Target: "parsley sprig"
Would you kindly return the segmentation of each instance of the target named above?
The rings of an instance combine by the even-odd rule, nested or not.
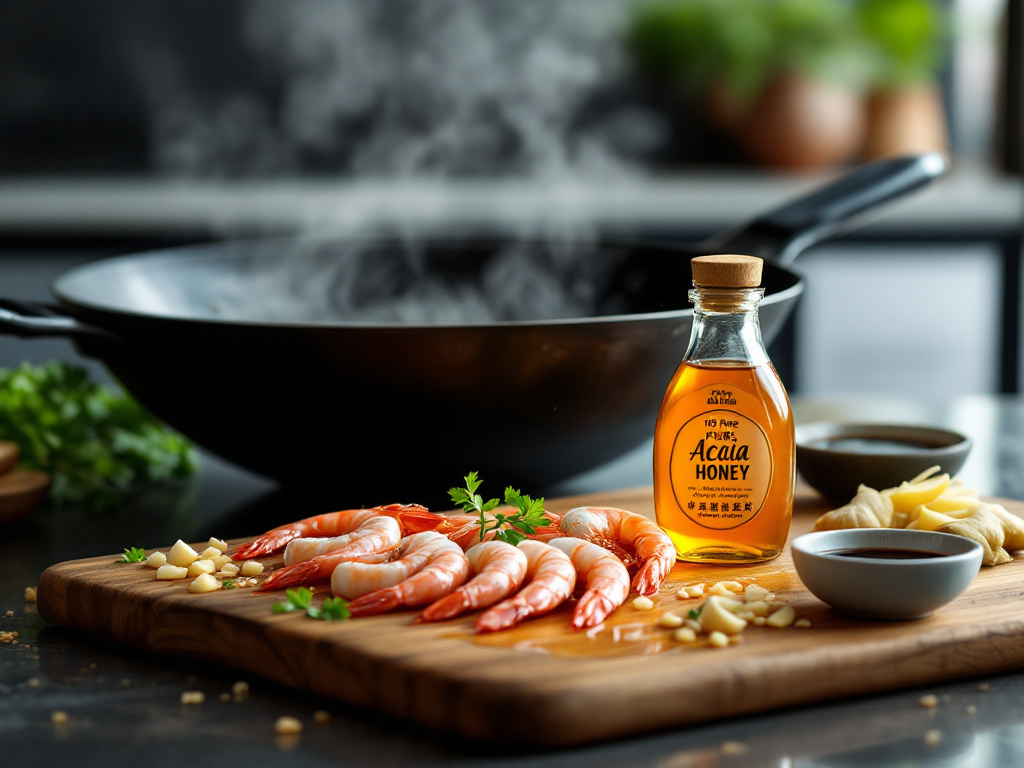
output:
[[[124,549],[124,554],[114,563],[132,563],[145,562],[147,557],[144,548],[133,547]]]
[[[454,487],[449,490],[449,495],[454,503],[462,507],[465,512],[479,515],[480,541],[484,541],[487,533],[494,531],[494,538],[510,544],[514,546],[536,532],[537,529],[551,524],[545,513],[543,497],[534,499],[511,486],[506,487],[504,495],[505,503],[518,510],[512,514],[496,513],[489,515],[501,502],[495,498],[486,501],[476,492],[481,483],[477,472],[470,472],[465,477],[465,488]]]
[[[304,611],[310,618],[328,621],[337,621],[348,619],[351,615],[348,609],[348,603],[342,597],[326,598],[318,608],[312,604],[313,591],[302,586],[300,588],[286,590],[287,601],[274,603],[272,610],[276,613],[288,613],[296,611]]]

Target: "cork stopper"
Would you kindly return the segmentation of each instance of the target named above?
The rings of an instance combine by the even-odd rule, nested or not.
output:
[[[691,266],[694,284],[701,287],[726,288],[754,288],[759,286],[761,282],[763,259],[756,257],[742,255],[723,254],[696,257],[691,260]]]

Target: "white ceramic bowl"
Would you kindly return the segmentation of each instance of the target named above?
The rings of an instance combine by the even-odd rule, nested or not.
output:
[[[792,554],[797,572],[805,585],[814,595],[842,613],[865,618],[899,620],[923,618],[960,595],[979,572],[983,554],[981,546],[966,538],[950,534],[923,531],[879,528],[825,531],[806,534],[792,540]],[[917,559],[879,559],[839,555],[838,551],[881,549],[911,550],[920,553],[939,553],[934,556]]]

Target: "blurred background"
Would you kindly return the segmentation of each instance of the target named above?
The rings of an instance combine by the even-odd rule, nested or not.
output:
[[[1015,0],[444,0],[220,0],[11,0],[0,33],[0,294],[21,299],[47,299],[51,277],[74,263],[158,246],[282,232],[363,233],[381,227],[467,227],[496,221],[529,233],[583,231],[694,241],[739,224],[859,162],[911,151],[946,150],[954,169],[945,183],[898,205],[849,236],[800,257],[807,288],[796,317],[773,354],[791,392],[814,395],[877,393],[930,396],[1019,391],[1021,379],[1021,118],[1020,3]],[[68,343],[2,338],[0,365],[77,356]]]

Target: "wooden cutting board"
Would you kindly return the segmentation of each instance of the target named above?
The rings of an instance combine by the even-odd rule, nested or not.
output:
[[[546,746],[576,744],[795,705],[1013,669],[1024,665],[1024,559],[982,571],[962,596],[927,619],[908,622],[873,622],[842,617],[809,594],[796,576],[788,551],[769,564],[742,567],[678,564],[649,613],[622,606],[599,632],[581,635],[568,629],[568,607],[515,630],[479,638],[472,634],[472,617],[435,625],[414,625],[415,612],[329,623],[270,610],[280,595],[257,595],[245,588],[190,596],[186,582],[154,581],[154,571],[141,565],[113,565],[114,556],[60,563],[45,571],[38,586],[39,613],[48,621],[78,628],[161,653],[197,657],[271,677],[286,684],[438,728],[482,739],[502,738],[513,722],[516,739]],[[728,579],[767,586],[813,623],[809,629],[748,627],[741,643],[724,648],[682,646],[654,622],[663,610],[685,611],[699,602],[676,599],[680,585]],[[582,504],[618,506],[652,515],[652,491],[648,488],[560,500],[549,505],[556,512]],[[792,536],[808,531],[825,506],[809,490],[799,493]],[[1024,501],[1002,503],[1016,514],[1024,513]]]

